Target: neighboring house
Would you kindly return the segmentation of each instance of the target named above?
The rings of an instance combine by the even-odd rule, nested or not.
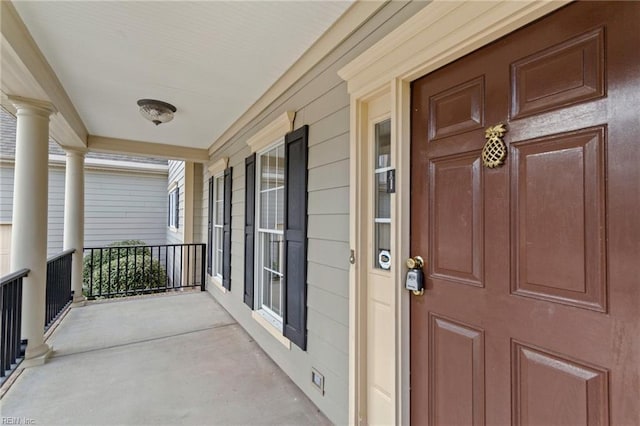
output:
[[[207,289],[334,424],[636,424],[640,414],[639,262],[640,242],[640,130],[637,106],[640,102],[639,2],[558,2],[396,1],[381,3],[346,33],[341,32],[365,2],[360,2],[225,131],[205,147],[184,139],[173,145],[88,135],[89,147],[159,153],[186,161],[171,161],[161,191],[171,213],[162,221],[168,242],[207,243]],[[183,90],[184,120],[189,119],[189,91]],[[209,77],[205,85],[226,84],[225,78]],[[76,117],[70,113],[55,118],[65,124]],[[212,364],[225,354],[210,353]]]
[[[98,247],[122,240],[138,239],[148,244],[166,244],[167,202],[166,184],[168,173],[167,161],[123,155],[88,153],[85,160],[85,246]],[[8,272],[13,199],[13,167],[15,148],[15,117],[0,108],[0,245],[0,276]],[[65,153],[54,140],[49,140],[48,250],[48,257],[61,252],[63,248],[63,237],[65,174]]]

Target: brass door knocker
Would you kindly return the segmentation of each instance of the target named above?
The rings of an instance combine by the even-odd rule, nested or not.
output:
[[[506,146],[501,137],[507,132],[507,130],[504,124],[501,123],[494,126],[488,127],[485,131],[485,137],[487,140],[482,150],[482,159],[483,165],[489,168],[494,168],[503,164],[506,157],[507,151]]]

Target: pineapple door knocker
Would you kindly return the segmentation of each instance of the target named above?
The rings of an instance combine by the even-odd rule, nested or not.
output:
[[[507,153],[506,146],[502,139],[507,130],[504,124],[501,123],[494,126],[488,127],[485,131],[485,137],[487,140],[482,150],[482,161],[484,165],[489,168],[494,168],[503,164]]]

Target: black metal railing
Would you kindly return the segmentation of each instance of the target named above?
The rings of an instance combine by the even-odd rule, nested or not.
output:
[[[84,248],[83,275],[83,294],[89,299],[118,297],[172,291],[198,287],[205,291],[206,244],[167,244],[165,245],[144,245],[93,247]]]
[[[0,279],[0,303],[2,310],[0,344],[0,384],[14,370],[24,357],[26,346],[26,341],[21,340],[22,304],[22,292],[23,278],[27,276],[31,272],[27,269],[23,269],[8,275]]]
[[[47,260],[46,295],[45,322],[45,330],[47,330],[63,311],[73,300],[73,295],[71,278],[72,270],[72,256],[76,249],[69,249]]]

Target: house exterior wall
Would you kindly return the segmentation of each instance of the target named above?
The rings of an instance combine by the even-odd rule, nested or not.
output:
[[[207,213],[207,209],[204,204],[203,193],[205,186],[203,180],[203,164],[198,163],[194,165],[194,178],[193,193],[194,191],[193,200],[193,242],[206,242]],[[203,227],[205,228],[205,232],[203,233]]]
[[[170,160],[168,163],[168,187],[165,183],[165,192],[168,201],[168,190],[169,191],[175,183],[179,189],[179,204],[178,227],[177,229],[168,227],[168,221],[165,220],[164,224],[166,231],[166,240],[168,244],[180,244],[184,242],[184,212],[185,190],[185,161],[176,161]],[[168,207],[168,202],[164,204]]]
[[[348,307],[349,273],[349,98],[346,85],[337,74],[338,70],[424,6],[423,2],[389,2],[353,34],[276,100],[273,104],[211,156],[212,162],[227,156],[233,169],[232,200],[232,235],[231,292],[222,293],[217,286],[209,285],[208,290],[236,319],[273,359],[335,424],[348,423],[348,337],[349,311]],[[294,129],[309,124],[308,197],[308,240],[307,319],[308,341],[307,350],[303,351],[293,344],[289,350],[252,317],[252,311],[243,303],[244,253],[244,218],[245,158],[251,153],[246,140],[285,111],[296,111]],[[325,376],[325,391],[323,396],[311,384],[312,367]],[[201,187],[203,219],[207,212],[208,198],[207,185]],[[206,242],[207,222],[202,220],[199,234],[200,242]],[[207,169],[203,167],[203,183],[210,178]]]
[[[161,160],[91,152],[86,154],[85,169],[85,215],[84,246],[89,247],[104,246],[119,240],[137,239],[149,244],[166,244],[167,204],[167,161]],[[65,153],[56,142],[49,139],[48,219],[47,256],[53,256],[63,250],[65,182]],[[14,165],[16,133],[16,118],[0,108],[0,224],[5,227],[10,226],[12,221],[14,181]]]
[[[88,247],[104,246],[115,241],[131,239],[139,239],[148,244],[165,244],[166,238],[167,203],[166,194],[166,173],[155,174],[139,173],[132,171],[110,171],[85,169],[85,236],[84,245]],[[50,166],[49,171],[48,225],[47,255],[51,256],[63,251],[65,170],[63,166]],[[5,164],[0,167],[0,223],[10,224],[12,220],[13,186],[14,170],[12,164]]]

